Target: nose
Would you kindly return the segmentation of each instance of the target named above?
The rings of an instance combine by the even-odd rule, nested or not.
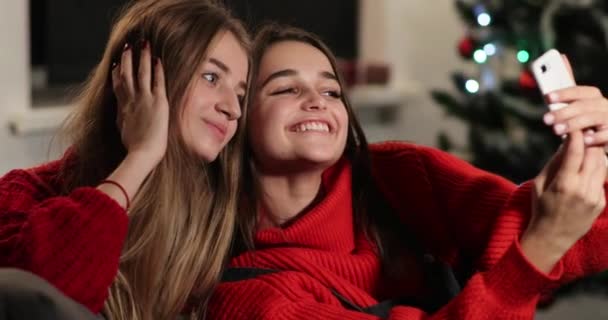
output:
[[[216,105],[216,109],[227,117],[228,120],[235,120],[241,117],[241,104],[234,90],[229,90],[227,89],[222,92],[220,101]]]
[[[307,94],[306,98],[302,106],[303,109],[307,111],[317,111],[324,110],[327,108],[325,100],[322,95],[321,95],[317,92],[314,90],[309,90]]]

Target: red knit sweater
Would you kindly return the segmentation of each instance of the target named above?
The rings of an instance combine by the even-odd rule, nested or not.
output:
[[[541,294],[559,283],[608,268],[608,219],[605,211],[587,235],[576,244],[558,264],[550,275],[544,274],[529,263],[522,253],[518,241],[530,215],[531,183],[517,186],[499,177],[474,168],[465,162],[435,149],[402,143],[386,143],[371,146],[374,175],[381,189],[402,220],[414,231],[421,244],[446,262],[455,265],[464,257],[473,258],[475,272],[459,295],[438,311],[431,315],[413,307],[399,306],[392,308],[388,319],[533,319],[537,302]],[[231,261],[230,266],[278,269],[285,271],[259,276],[253,279],[221,283],[210,302],[209,319],[377,319],[373,316],[345,309],[332,293],[331,288],[360,307],[374,306],[383,295],[381,288],[392,287],[381,276],[379,260],[373,250],[374,246],[353,231],[350,166],[343,160],[324,176],[324,186],[328,192],[320,203],[287,227],[263,229],[255,235],[256,251],[244,253]],[[402,296],[420,293],[415,285],[399,286]],[[410,280],[414,284],[422,275],[412,273]]]
[[[64,160],[49,163],[29,170],[13,170],[0,179],[0,267],[15,267],[31,271],[50,282],[68,296],[97,313],[101,310],[108,295],[108,289],[117,272],[119,258],[127,232],[128,218],[123,208],[106,194],[89,187],[78,188],[65,197],[58,194],[62,184],[57,174]]]

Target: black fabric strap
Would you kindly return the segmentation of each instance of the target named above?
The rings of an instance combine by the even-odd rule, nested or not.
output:
[[[418,304],[424,311],[433,313],[445,305],[461,291],[461,284],[455,274],[451,266],[443,261],[435,259],[431,254],[425,254],[423,262],[425,282],[431,288],[431,296],[426,298]]]
[[[420,308],[428,312],[433,313],[446,304],[455,296],[460,292],[460,284],[451,267],[447,264],[439,260],[435,260],[433,256],[426,254],[424,260],[425,280],[431,287],[431,295],[425,299],[407,298],[391,299],[382,301],[375,305],[364,308],[358,306],[348,299],[332,288],[329,288],[334,296],[338,299],[345,308],[352,311],[356,311],[380,317],[381,318],[387,318],[392,308],[399,305],[405,305]],[[242,268],[227,268],[222,275],[221,282],[231,282],[252,279],[262,275],[280,272],[282,270],[244,267]]]
[[[222,275],[220,282],[231,282],[252,279],[262,275],[279,272],[281,270],[272,269],[256,268],[242,267],[237,268],[227,268]]]

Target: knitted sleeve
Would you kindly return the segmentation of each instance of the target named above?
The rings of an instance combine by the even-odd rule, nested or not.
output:
[[[564,275],[560,280],[561,283],[565,283],[581,277],[591,275],[608,270],[608,208],[605,208],[594,224],[589,232],[584,236],[570,249],[562,260],[564,265]],[[604,191],[608,190],[608,184],[604,184]],[[608,192],[605,197],[608,199]]]
[[[111,198],[94,188],[85,187],[76,189],[67,196],[57,196],[48,184],[33,170],[13,170],[0,179],[0,266],[21,268],[32,272],[47,280],[71,298],[84,305],[95,313],[100,311],[108,294],[108,289],[117,272],[119,259],[127,231],[128,219],[123,208]],[[48,169],[41,166],[40,171]]]
[[[459,242],[461,250],[469,250],[480,256],[478,266],[483,269],[493,266],[502,256],[510,244],[517,241],[527,226],[531,213],[532,181],[516,186],[502,178],[475,168],[465,162],[445,153],[429,148],[419,147],[419,153],[426,163],[425,167],[435,196],[435,201],[439,206],[438,211],[448,224],[452,241]],[[559,281],[562,283],[608,269],[608,209],[604,211],[595,222],[591,230],[572,247],[560,262],[563,266],[563,275]]]
[[[465,254],[468,258],[477,261],[483,257],[502,210],[509,201],[521,210],[514,212],[514,216],[500,225],[497,242],[500,248],[496,254],[492,254],[493,262],[497,261],[526,223],[527,213],[523,214],[530,202],[529,188],[519,188],[512,183],[500,177],[475,168],[466,162],[444,152],[431,148],[404,143],[391,142],[372,146],[372,167],[377,184],[382,193],[405,224],[427,248],[426,250],[453,261]]]
[[[404,143],[386,143],[372,147],[376,162],[374,167],[378,183],[383,192],[412,229],[425,231],[417,235],[419,239],[423,239],[430,249],[453,263],[466,259],[471,260],[475,271],[489,270],[501,260],[512,244],[517,242],[527,225],[531,213],[532,181],[518,186],[503,178],[479,169],[456,157],[436,149]],[[575,244],[560,262],[554,271],[561,268],[563,272],[560,283],[608,269],[608,250],[602,250],[608,246],[608,216],[606,208],[589,233]],[[549,288],[557,283],[547,283]]]

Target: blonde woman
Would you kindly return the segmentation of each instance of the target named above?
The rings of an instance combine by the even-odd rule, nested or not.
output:
[[[199,317],[222,269],[232,236],[239,179],[241,133],[238,129],[247,88],[249,64],[248,37],[241,24],[221,6],[202,0],[141,0],[129,4],[115,23],[102,59],[89,78],[78,100],[79,106],[64,129],[72,145],[62,159],[30,169],[11,171],[0,180],[0,265],[25,270],[49,283],[69,301],[112,319],[170,319],[182,314]]]

